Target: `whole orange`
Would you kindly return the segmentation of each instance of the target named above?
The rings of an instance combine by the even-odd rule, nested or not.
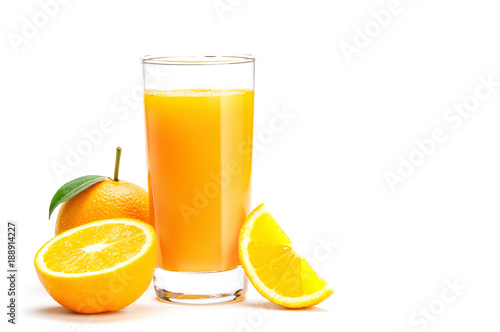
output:
[[[144,189],[136,184],[121,180],[115,181],[110,179],[106,179],[91,186],[65,202],[61,205],[56,222],[55,233],[57,235],[67,230],[91,222],[101,220],[116,218],[127,218],[134,219],[149,223],[149,205],[148,192]]]

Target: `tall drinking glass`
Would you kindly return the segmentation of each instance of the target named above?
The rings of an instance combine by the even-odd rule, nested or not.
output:
[[[142,57],[145,89],[144,93],[148,165],[148,184],[150,203],[150,218],[156,230],[159,243],[159,259],[154,278],[154,284],[157,296],[164,301],[187,303],[216,303],[241,299],[246,291],[246,278],[238,257],[238,238],[241,225],[250,211],[254,91],[254,58],[249,55],[231,56],[156,57],[150,56]]]

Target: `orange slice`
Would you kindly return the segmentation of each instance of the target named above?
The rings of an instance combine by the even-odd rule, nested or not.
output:
[[[295,251],[290,240],[262,203],[246,219],[241,230],[239,240],[239,258],[249,279],[258,292],[273,303],[290,308],[301,308],[316,305],[330,296],[333,292],[326,283],[309,265],[306,260]]]
[[[50,295],[63,306],[73,311],[83,313],[94,313],[117,310],[131,304],[141,296],[150,284],[157,262],[158,252],[155,231],[151,226],[143,222],[131,219],[112,219],[93,222],[69,230],[60,234],[45,244],[37,253],[35,257],[35,267],[40,281]]]

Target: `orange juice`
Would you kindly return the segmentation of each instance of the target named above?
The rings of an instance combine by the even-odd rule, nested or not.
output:
[[[145,108],[147,139],[149,195],[150,199],[150,217],[158,235],[159,247],[159,268],[171,271],[197,272],[230,270],[240,265],[238,254],[238,237],[240,228],[250,208],[251,170],[251,148],[254,94],[253,90],[231,90],[227,89],[211,90],[194,89],[190,90],[145,90]]]

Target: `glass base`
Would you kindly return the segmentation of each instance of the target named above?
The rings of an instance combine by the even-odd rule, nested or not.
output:
[[[168,271],[157,267],[154,276],[154,284],[156,294],[160,300],[171,302],[187,304],[211,304],[242,300],[247,291],[247,278],[241,265],[231,270],[218,272],[182,272]]]

